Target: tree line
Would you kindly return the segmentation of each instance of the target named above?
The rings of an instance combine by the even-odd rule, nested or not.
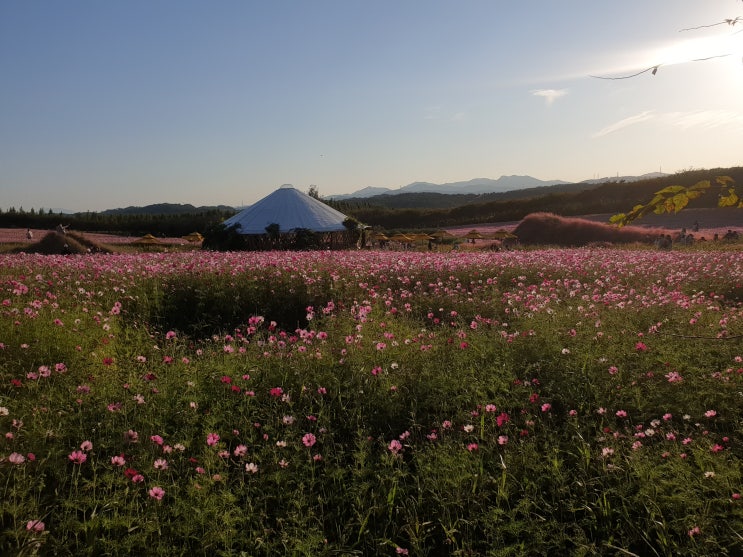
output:
[[[336,201],[323,199],[324,202],[365,225],[388,230],[411,229],[433,229],[482,223],[518,221],[534,212],[549,212],[564,216],[578,216],[592,214],[617,214],[640,204],[646,204],[660,190],[673,186],[689,188],[703,180],[714,181],[723,174],[736,184],[743,184],[743,166],[725,169],[690,170],[663,177],[638,181],[600,184],[576,191],[561,189],[540,188],[536,191],[510,191],[493,198],[488,195],[477,200],[466,198],[457,206],[442,207],[440,201],[429,196],[416,194],[419,206],[411,206],[411,197],[404,198],[402,206],[391,206],[396,196]],[[55,229],[58,224],[69,225],[72,230],[113,233],[131,236],[149,234],[174,237],[196,232],[205,233],[219,227],[223,221],[236,212],[225,208],[213,208],[199,212],[186,212],[174,214],[106,213],[89,212],[72,214],[54,213],[50,210],[16,209],[12,207],[4,211],[0,208],[0,227],[11,228]],[[718,207],[719,198],[708,193],[689,200],[688,207],[707,208]],[[318,195],[316,188],[312,193]]]
[[[59,224],[67,225],[72,230],[113,233],[128,236],[141,236],[148,233],[158,236],[179,237],[195,232],[203,232],[233,215],[234,211],[213,209],[201,212],[173,214],[136,214],[132,213],[116,214],[106,214],[95,212],[87,212],[70,214],[53,212],[48,210],[27,210],[11,208],[4,210],[0,209],[0,227],[9,228],[55,229]]]

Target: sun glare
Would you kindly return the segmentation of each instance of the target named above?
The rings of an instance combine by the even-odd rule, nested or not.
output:
[[[604,76],[610,79],[618,79],[610,75],[625,74],[618,78],[632,77],[653,70],[653,73],[665,66],[694,63],[713,63],[733,81],[743,81],[743,33],[722,33],[701,37],[693,37],[685,33],[675,40],[658,43],[639,50],[625,51],[622,56],[623,62],[616,64],[613,68],[593,73],[594,76]]]
[[[718,58],[727,58],[739,64],[743,49],[743,37],[729,34],[680,39],[659,48],[655,48],[646,53],[645,58],[650,66],[657,65],[671,65]]]

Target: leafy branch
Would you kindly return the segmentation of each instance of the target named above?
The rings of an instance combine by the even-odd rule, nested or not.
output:
[[[638,204],[629,213],[620,213],[610,217],[610,223],[622,227],[651,213],[658,214],[677,213],[685,208],[691,200],[698,198],[710,189],[711,185],[709,180],[703,180],[689,187],[678,185],[669,186],[655,192],[653,199],[647,204]],[[719,176],[714,180],[720,188],[718,200],[718,207],[732,207],[743,208],[743,201],[736,193],[733,179],[728,176]]]

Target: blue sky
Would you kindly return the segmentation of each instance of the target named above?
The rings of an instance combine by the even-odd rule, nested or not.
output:
[[[741,165],[743,136],[743,23],[682,31],[743,15],[743,3],[735,0],[594,1],[406,0],[208,1],[174,0],[84,1],[0,0],[0,208],[58,208],[86,211],[164,202],[236,206],[255,202],[286,182],[304,191],[315,184],[322,195],[349,193],[367,186],[396,188],[418,180],[439,183],[516,174],[575,181],[596,177]],[[663,63],[655,76],[648,72],[631,79],[609,80],[590,76],[620,77]],[[688,61],[722,54],[731,55],[698,63]]]

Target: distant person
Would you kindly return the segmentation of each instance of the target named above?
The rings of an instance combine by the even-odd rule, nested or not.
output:
[[[27,228],[26,235],[27,240],[32,240],[33,238],[33,233],[30,228]]]
[[[698,221],[695,221],[693,225],[693,230],[694,232],[698,232],[699,230],[699,225]]]

